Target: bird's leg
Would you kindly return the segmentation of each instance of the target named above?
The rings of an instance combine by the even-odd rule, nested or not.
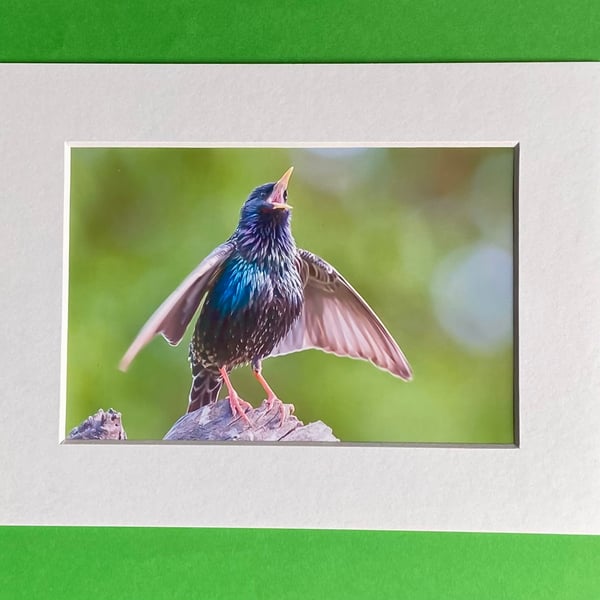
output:
[[[275,401],[280,401],[279,399],[270,387],[267,382],[264,378],[261,373],[262,369],[261,360],[253,360],[252,363],[252,370],[255,377],[259,382],[267,394],[267,398],[266,400],[268,408],[271,409]]]
[[[267,394],[267,400],[266,398],[267,408],[270,410],[275,402],[279,402],[280,426],[284,422],[287,415],[284,405],[270,387],[261,373],[262,369],[261,360],[254,360],[252,363],[252,370],[255,377],[259,382]],[[293,412],[293,408],[292,406],[291,412]]]
[[[252,425],[251,421],[245,413],[245,410],[251,409],[252,405],[241,398],[234,389],[230,381],[229,377],[225,368],[218,368],[228,390],[229,401],[231,410],[234,417],[238,415],[250,425]]]

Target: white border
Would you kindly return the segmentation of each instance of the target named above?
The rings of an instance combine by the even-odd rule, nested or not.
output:
[[[3,372],[0,431],[0,522],[8,524],[60,524],[303,527],[600,533],[600,437],[600,367],[597,336],[600,312],[596,310],[600,260],[599,209],[600,125],[597,118],[600,81],[598,64],[546,64],[364,65],[1,65],[0,112],[4,117],[0,156],[6,169],[0,188],[7,289],[0,301],[9,333],[2,348]],[[60,445],[55,434],[65,416],[59,402],[65,367],[59,356],[67,303],[61,303],[61,250],[66,248],[68,215],[61,207],[66,185],[65,142],[87,140],[75,145],[262,146],[348,145],[356,139],[382,146],[515,145],[491,140],[516,140],[520,144],[519,227],[520,445],[519,449],[455,448],[144,445]],[[66,274],[63,269],[62,292],[66,294]]]
[[[70,212],[71,164],[71,145],[65,142],[64,149],[64,193],[63,216],[63,237],[62,260],[62,303],[61,326],[61,356],[60,389],[59,426],[58,432],[59,444],[65,440],[66,421],[67,359],[68,324],[69,290],[69,259],[70,237]]]

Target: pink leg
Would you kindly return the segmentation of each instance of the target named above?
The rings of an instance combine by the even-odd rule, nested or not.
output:
[[[283,424],[287,416],[286,410],[283,404],[270,387],[265,379],[262,375],[260,369],[260,365],[253,364],[253,373],[255,377],[259,382],[267,394],[266,404],[269,410],[271,409],[276,401],[279,402],[280,426]],[[290,414],[293,413],[293,406],[291,404]]]
[[[220,368],[219,371],[226,385],[228,391],[229,401],[232,413],[234,416],[238,415],[250,425],[253,425],[245,413],[245,411],[252,408],[252,405],[241,398],[234,389],[229,379],[227,372],[224,368]]]
[[[253,368],[253,373],[255,377],[259,382],[267,394],[267,398],[266,400],[268,408],[271,409],[275,401],[279,400],[278,398],[260,372],[254,369]]]

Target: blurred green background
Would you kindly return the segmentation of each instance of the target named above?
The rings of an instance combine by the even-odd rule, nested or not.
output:
[[[371,305],[403,349],[414,371],[414,380],[408,384],[367,363],[312,350],[264,361],[264,375],[283,401],[295,404],[297,416],[305,422],[324,420],[343,441],[370,442],[513,443],[512,242],[513,148],[296,148],[282,149],[72,148],[71,177],[67,396],[67,432],[100,407],[120,410],[129,439],[160,439],[185,411],[191,378],[187,357],[191,326],[179,347],[172,348],[159,336],[139,354],[126,374],[117,370],[118,362],[144,322],[184,277],[216,246],[233,233],[241,205],[254,186],[278,179],[289,166],[296,166],[289,188],[296,242],[332,263]],[[248,368],[235,370],[231,379],[242,396],[257,407],[265,396]]]

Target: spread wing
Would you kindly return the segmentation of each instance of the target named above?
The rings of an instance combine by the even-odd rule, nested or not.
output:
[[[299,250],[299,266],[304,285],[304,309],[302,314],[286,337],[278,345],[270,356],[282,355],[305,349],[316,348],[333,354],[367,360],[379,367],[407,381],[412,378],[411,368],[396,342],[370,307],[340,274],[334,268],[321,258],[305,250]]]
[[[189,323],[207,290],[207,285],[213,275],[234,250],[235,244],[230,239],[218,247],[201,262],[186,278],[170,296],[166,299],[145,324],[123,357],[119,365],[120,370],[125,371],[138,353],[154,336],[160,333],[172,345],[177,345],[181,340]]]

